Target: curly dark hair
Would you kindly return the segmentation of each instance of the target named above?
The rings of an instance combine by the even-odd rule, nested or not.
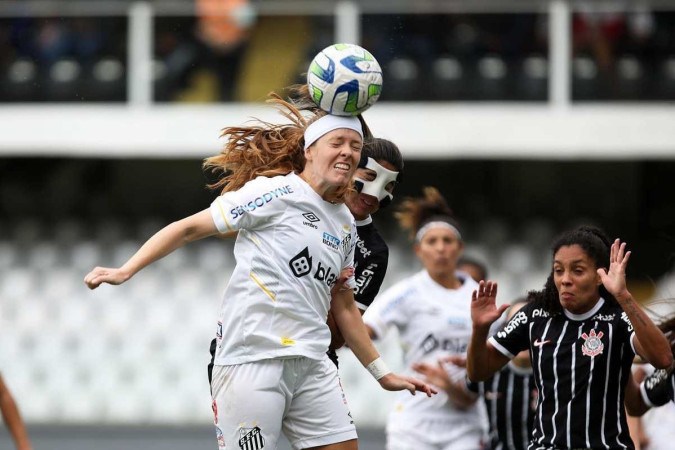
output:
[[[609,264],[611,242],[605,233],[599,228],[592,226],[584,225],[572,230],[567,231],[558,236],[554,242],[552,248],[552,255],[555,255],[561,247],[576,245],[580,246],[587,255],[595,264],[597,268],[607,268]],[[535,302],[552,315],[562,313],[562,307],[559,300],[559,295],[553,279],[553,271],[552,269],[542,290],[533,290],[528,292],[528,298]],[[599,286],[600,295],[605,301],[616,303],[616,299],[607,290],[603,285]]]

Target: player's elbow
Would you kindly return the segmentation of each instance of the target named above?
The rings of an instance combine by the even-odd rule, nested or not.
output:
[[[670,368],[673,364],[673,356],[671,352],[663,352],[656,356],[655,361],[650,361],[655,368],[659,369],[666,369]]]

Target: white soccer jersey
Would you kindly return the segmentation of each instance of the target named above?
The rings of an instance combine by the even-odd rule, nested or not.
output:
[[[432,280],[425,269],[409,278],[398,283],[380,295],[376,299],[364,314],[364,322],[374,330],[378,337],[383,337],[391,325],[398,329],[407,370],[410,374],[415,375],[411,368],[412,363],[421,362],[437,364],[439,358],[451,355],[465,355],[470,338],[472,326],[470,314],[471,293],[478,287],[477,283],[467,275],[461,272],[457,273],[463,284],[459,289],[447,289]],[[408,423],[413,426],[426,420],[447,420],[447,423],[456,423],[469,426],[479,433],[483,431],[484,417],[479,402],[467,410],[458,410],[451,405],[444,391],[431,398],[419,395],[411,396],[406,391],[404,395],[400,395],[390,419],[402,424]],[[463,373],[458,371],[452,375],[456,379],[463,379]]]
[[[231,365],[271,358],[294,356],[305,356],[312,359],[323,359],[330,341],[330,332],[326,322],[330,299],[330,290],[344,267],[352,266],[356,235],[354,220],[346,205],[326,202],[298,175],[293,173],[272,178],[259,177],[247,183],[237,191],[225,193],[211,204],[211,213],[219,232],[239,231],[234,250],[236,265],[225,291],[218,331],[218,345],[215,358],[215,365]],[[355,285],[352,277],[349,284]]]

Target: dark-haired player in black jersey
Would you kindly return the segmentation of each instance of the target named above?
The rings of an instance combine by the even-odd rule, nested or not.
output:
[[[552,270],[543,290],[529,292],[530,303],[519,311],[503,328],[488,340],[489,326],[500,317],[505,307],[496,308],[497,283],[482,281],[473,296],[472,307],[473,332],[467,355],[467,375],[473,381],[484,381],[522,350],[530,349],[534,375],[539,394],[533,432],[528,449],[633,449],[634,445],[629,435],[624,406],[624,395],[634,355],[638,354],[657,368],[668,368],[674,361],[667,339],[635,301],[626,287],[625,272],[630,254],[618,239],[611,243],[599,229],[592,227],[579,227],[560,236],[553,245]]]
[[[403,167],[403,158],[397,146],[388,140],[374,138],[365,142],[360,163],[355,175],[356,191],[347,196],[345,203],[356,220],[358,239],[354,255],[354,265],[356,286],[354,290],[356,303],[362,313],[369,307],[379,291],[385,276],[388,263],[389,251],[386,243],[373,223],[371,215],[392,202],[394,185],[399,181]],[[328,355],[333,362],[338,365],[336,350],[344,344],[341,334],[332,320],[332,314],[329,310],[328,323],[331,329],[332,337]]]

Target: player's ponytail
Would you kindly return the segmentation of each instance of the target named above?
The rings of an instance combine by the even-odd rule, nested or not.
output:
[[[453,227],[459,235],[459,226],[450,207],[445,199],[435,187],[423,187],[423,196],[415,198],[411,197],[405,198],[394,215],[398,221],[401,228],[408,231],[411,239],[415,239],[419,231],[427,224],[438,221],[447,223]]]

